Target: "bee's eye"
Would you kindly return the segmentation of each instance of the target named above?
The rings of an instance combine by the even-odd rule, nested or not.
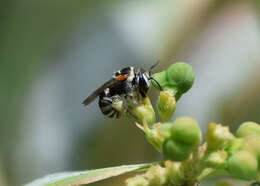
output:
[[[126,75],[121,75],[117,76],[117,78],[118,81],[123,81],[127,79],[129,77]]]

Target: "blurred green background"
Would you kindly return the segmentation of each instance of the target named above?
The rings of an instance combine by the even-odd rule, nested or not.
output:
[[[0,154],[0,186],[22,185],[50,173],[75,170],[82,170],[120,165],[156,161],[162,157],[145,141],[142,133],[135,126],[133,121],[125,119],[113,120],[105,118],[101,113],[96,102],[85,108],[80,104],[93,90],[110,78],[114,71],[129,65],[147,68],[160,59],[161,63],[155,71],[164,70],[171,62],[185,61],[192,65],[196,74],[196,79],[193,87],[178,103],[174,119],[179,116],[187,115],[195,117],[205,132],[208,122],[214,121],[228,125],[234,131],[242,121],[253,120],[260,123],[260,23],[259,19],[260,7],[260,0],[176,0],[154,1],[143,0],[119,1],[47,0],[41,1],[21,0],[2,1],[0,8]],[[125,176],[93,184],[97,186],[122,185]],[[151,88],[150,95],[155,99],[158,92]]]

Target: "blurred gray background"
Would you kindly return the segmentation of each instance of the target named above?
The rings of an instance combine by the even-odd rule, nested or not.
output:
[[[148,68],[158,60],[162,61],[155,71],[163,70],[173,62],[184,61],[192,65],[196,75],[195,83],[191,90],[179,100],[174,119],[180,116],[188,115],[196,118],[205,132],[208,122],[213,121],[230,126],[234,131],[241,122],[249,120],[260,122],[260,41],[259,26],[260,0],[195,0],[180,1],[182,0],[149,1],[145,0],[119,1],[47,0],[43,1],[21,0],[2,1],[0,8],[0,145],[0,186],[22,185],[42,176],[56,172],[91,169],[111,166],[156,161],[162,157],[144,140],[144,136],[135,126],[133,120],[126,119],[114,120],[108,119],[101,114],[96,101],[84,109],[81,102],[93,91],[110,77],[114,71],[126,66],[131,66]],[[124,177],[104,181],[92,185],[122,185]],[[155,105],[158,92],[154,88],[149,92]]]

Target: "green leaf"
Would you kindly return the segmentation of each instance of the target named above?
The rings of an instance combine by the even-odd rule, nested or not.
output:
[[[48,175],[42,178],[36,180],[28,184],[25,185],[27,186],[40,186],[47,185],[45,186],[72,185],[76,185],[87,184],[95,182],[109,178],[138,170],[148,168],[155,163],[145,163],[147,164],[126,165],[114,167],[99,169],[83,171],[67,172],[61,173],[57,173],[50,175]]]

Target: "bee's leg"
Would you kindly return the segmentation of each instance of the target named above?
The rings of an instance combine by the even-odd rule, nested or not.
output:
[[[130,92],[124,95],[124,99],[125,99],[127,104],[130,105],[128,104],[132,105],[133,104],[134,96],[133,92]]]
[[[124,96],[127,104],[130,105],[134,106],[142,103],[142,99],[139,94],[135,91],[130,91],[132,92],[129,92]]]
[[[138,118],[132,113],[130,109],[127,109],[125,113],[128,117],[133,118],[136,120],[138,120]]]
[[[130,91],[132,92],[128,92],[125,96],[124,94],[125,103],[125,107],[126,109],[125,113],[129,116],[137,120],[139,119],[134,115],[136,114],[133,114],[133,110],[137,105],[141,104],[141,100],[140,102],[138,95],[136,91]]]
[[[124,108],[123,101],[120,96],[119,96],[115,95],[117,96],[113,96],[109,97],[109,96],[100,97],[99,102],[99,106],[103,114],[107,116],[107,117],[114,118],[120,118],[120,117],[124,111]]]

